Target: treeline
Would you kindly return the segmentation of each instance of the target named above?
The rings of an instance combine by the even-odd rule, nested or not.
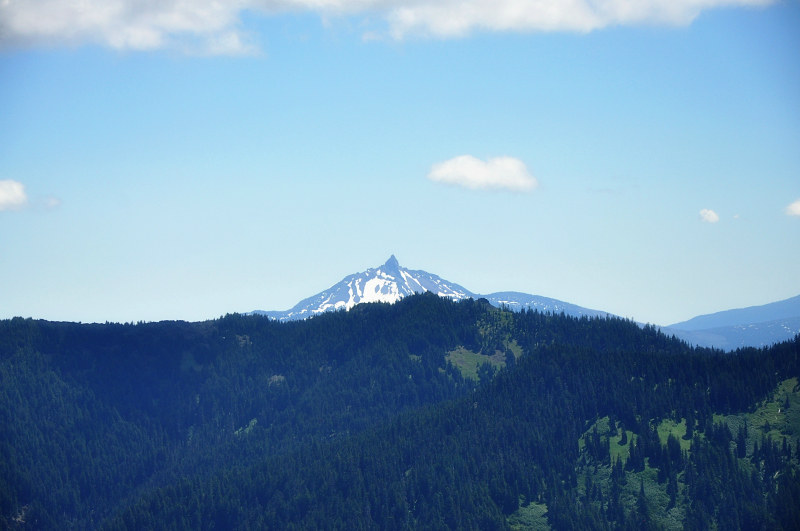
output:
[[[331,529],[508,528],[508,517],[531,503],[546,506],[548,523],[556,529],[658,528],[668,513],[685,528],[795,529],[800,519],[797,439],[781,443],[752,434],[734,433],[715,417],[748,411],[767,398],[780,382],[799,375],[800,338],[768,349],[732,353],[694,349],[653,329],[620,319],[582,319],[531,312],[513,314],[493,309],[484,301],[454,302],[423,294],[392,305],[367,305],[301,322],[278,324],[261,317],[232,315],[206,323],[162,323],[131,325],[83,325],[17,320],[0,322],[1,391],[0,500],[4,523],[21,528],[98,527],[113,529],[327,528]],[[447,352],[459,346],[489,354],[505,347],[512,338],[525,354],[494,375],[486,368],[480,387],[465,379],[444,359]],[[689,426],[680,443],[673,435],[662,440],[655,427],[666,418]],[[629,437],[624,458],[611,459],[612,437]],[[604,417],[615,434],[586,431]]]
[[[475,345],[478,339],[475,323],[489,308],[475,302],[461,305],[430,295],[393,305],[377,304],[344,313],[326,314],[309,321],[281,324],[259,316],[230,315],[203,323],[83,324],[14,319],[0,322],[0,464],[0,512],[5,523],[23,520],[36,528],[95,527],[129,497],[189,475],[207,474],[226,466],[243,466],[257,459],[290,451],[307,442],[345,438],[403,412],[458,396],[475,387],[444,361],[446,352],[458,345]]]
[[[598,329],[601,341],[612,338],[615,328],[621,340],[602,347],[557,344],[537,347],[511,370],[499,372],[491,383],[462,398],[399,417],[388,425],[341,442],[315,444],[236,472],[226,470],[209,478],[184,481],[150,494],[118,515],[108,528],[132,529],[155,524],[178,528],[194,527],[380,529],[457,528],[504,529],[509,515],[531,500],[549,506],[549,524],[558,529],[655,528],[645,496],[632,508],[622,506],[619,484],[627,474],[653,468],[674,493],[669,503],[678,504],[678,473],[686,509],[680,525],[693,529],[793,528],[798,519],[797,458],[787,445],[785,454],[767,442],[775,457],[768,459],[761,448],[750,455],[751,468],[744,467],[731,451],[732,436],[727,427],[714,424],[711,411],[736,411],[736,403],[763,398],[782,377],[797,374],[798,341],[765,351],[726,355],[691,352],[650,329],[639,333],[623,321],[577,320],[531,314],[518,316],[537,342],[548,321],[569,330],[567,335]],[[578,487],[579,439],[590,420],[611,413],[637,434],[630,460],[610,463],[606,439],[605,465],[618,471],[589,499]],[[692,452],[682,452],[674,438],[662,445],[653,427],[658,418],[677,417],[692,409],[696,418]],[[764,379],[752,378],[753,362],[771,370]],[[601,451],[594,466],[604,464]]]

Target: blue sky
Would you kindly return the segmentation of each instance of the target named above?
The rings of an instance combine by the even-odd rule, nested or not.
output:
[[[18,316],[77,321],[202,320],[237,311],[284,309],[353,273],[381,264],[393,253],[405,267],[428,270],[478,293],[513,290],[542,295],[652,323],[669,324],[703,313],[772,302],[800,293],[800,2],[734,1],[548,2],[423,0],[403,3],[387,0],[254,0],[228,4],[201,0],[178,2],[36,0],[0,4],[0,318]]]

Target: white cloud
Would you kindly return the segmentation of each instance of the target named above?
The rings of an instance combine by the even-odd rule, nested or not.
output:
[[[429,180],[443,183],[461,186],[472,189],[505,189],[515,191],[530,191],[538,186],[538,182],[528,171],[524,163],[516,158],[508,157],[489,158],[486,162],[469,155],[464,155],[433,165],[428,175]]]
[[[790,216],[795,216],[800,217],[800,198],[786,207],[786,214]]]
[[[703,222],[712,223],[717,223],[719,220],[719,216],[714,210],[708,209],[702,209],[699,213],[700,218]]]
[[[0,180],[0,211],[16,209],[21,208],[27,204],[27,198],[23,184],[17,181],[11,180]]]
[[[367,20],[381,19],[388,24],[388,35],[399,40],[409,35],[427,35],[439,37],[460,37],[475,31],[573,31],[586,32],[611,26],[644,24],[685,25],[690,23],[704,10],[727,6],[754,6],[771,4],[773,0],[431,0],[136,0],[0,0],[0,47],[97,43],[119,49],[148,50],[166,47],[187,48],[187,43],[195,45],[194,51],[209,53],[242,54],[256,51],[241,28],[241,16],[245,11],[269,16],[289,12],[313,12],[326,19],[329,15],[362,16]],[[383,26],[378,32],[374,27],[365,31],[365,36],[373,37],[387,31]]]
[[[239,16],[251,1],[222,2],[214,0],[0,0],[0,46],[50,45],[96,43],[117,49],[134,50],[150,50],[168,47],[178,47],[189,50],[187,43],[198,45],[196,51],[214,54],[221,46],[223,53],[232,54],[248,53],[253,49],[238,30]]]

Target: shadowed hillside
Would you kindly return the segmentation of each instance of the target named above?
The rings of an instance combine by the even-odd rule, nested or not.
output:
[[[230,315],[211,322],[85,325],[16,319],[0,323],[0,414],[2,418],[0,504],[5,525],[19,528],[104,527],[117,529],[166,528],[495,528],[548,526],[558,529],[591,528],[797,528],[800,486],[798,479],[798,339],[766,350],[744,350],[732,355],[694,349],[655,330],[622,319],[581,318],[496,310],[483,301],[452,302],[429,294],[408,297],[395,304],[369,304],[299,322],[277,323],[258,316]]]

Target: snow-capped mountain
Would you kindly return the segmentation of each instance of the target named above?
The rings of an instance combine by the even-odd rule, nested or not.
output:
[[[401,266],[393,254],[382,266],[350,275],[321,293],[305,299],[287,311],[253,311],[281,320],[289,320],[302,319],[328,311],[351,308],[359,303],[378,302],[393,303],[408,295],[429,291],[437,295],[458,300],[476,296],[459,285],[442,279],[438,276],[424,271],[411,270]]]
[[[468,298],[485,298],[494,306],[505,306],[515,311],[530,308],[544,312],[561,313],[576,316],[605,316],[607,313],[585,308],[553,299],[516,292],[500,292],[487,295],[476,294],[457,284],[443,279],[436,275],[420,270],[411,270],[401,266],[393,254],[382,266],[350,275],[321,293],[305,299],[287,311],[264,311],[258,310],[251,313],[263,314],[282,321],[303,319],[329,311],[351,308],[357,304],[371,302],[385,302],[392,303],[408,295],[429,291],[437,295],[457,300]]]

